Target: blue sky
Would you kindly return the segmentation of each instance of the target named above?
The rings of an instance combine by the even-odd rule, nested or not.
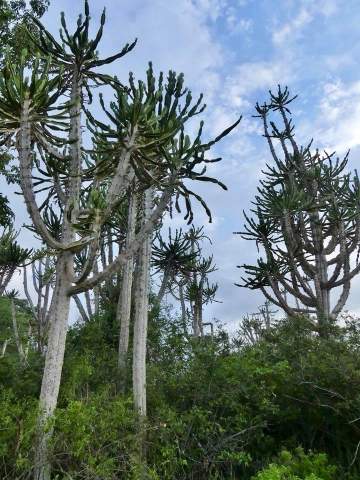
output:
[[[214,316],[234,328],[244,313],[254,311],[263,300],[260,294],[235,287],[234,282],[240,280],[236,265],[253,261],[256,257],[256,248],[231,232],[241,229],[243,222],[242,209],[248,209],[264,164],[269,158],[257,119],[252,118],[255,101],[265,101],[268,89],[275,89],[278,83],[289,86],[292,93],[300,95],[293,109],[298,137],[304,143],[313,137],[316,146],[331,150],[336,149],[340,155],[351,147],[351,167],[358,167],[360,136],[360,72],[357,64],[360,53],[360,3],[354,0],[175,0],[91,0],[90,5],[94,24],[98,21],[103,5],[107,10],[107,23],[100,53],[107,56],[138,36],[138,46],[125,59],[111,66],[111,72],[125,80],[130,69],[139,77],[144,77],[148,60],[152,60],[157,70],[173,69],[184,72],[187,86],[195,93],[203,92],[208,107],[204,117],[206,124],[205,136],[210,137],[217,134],[242,114],[243,120],[237,131],[223,141],[218,150],[224,160],[212,168],[211,173],[223,181],[230,189],[226,193],[212,185],[197,189],[206,199],[213,213],[214,223],[205,227],[213,242],[208,248],[214,255],[219,270],[212,276],[219,284],[219,302],[205,312],[209,318]],[[65,11],[69,23],[74,22],[83,5],[81,0],[52,0],[49,11],[43,21],[54,34],[58,31],[60,11]],[[351,311],[360,312],[360,280],[355,280],[348,306]],[[199,209],[195,222],[199,225],[205,221],[205,215]]]

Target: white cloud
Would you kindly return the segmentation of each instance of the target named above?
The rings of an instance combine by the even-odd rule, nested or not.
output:
[[[306,8],[302,8],[296,17],[288,23],[284,24],[281,28],[274,31],[272,37],[274,43],[278,46],[282,45],[289,40],[289,38],[293,41],[295,37],[299,36],[303,28],[313,20],[313,17]]]
[[[293,43],[293,44],[302,38],[306,27],[320,16],[327,18],[335,14],[338,9],[337,0],[302,0],[299,2],[299,9],[298,13],[292,16],[291,20],[282,25],[278,23],[273,30],[272,35],[272,39],[274,44],[279,47]]]
[[[249,62],[239,65],[231,75],[226,78],[224,90],[231,99],[234,105],[249,106],[245,98],[258,90],[266,90],[275,86],[279,83],[287,83],[292,77],[291,68],[288,62],[280,60],[271,62]]]
[[[329,151],[336,150],[339,154],[343,153],[349,149],[360,145],[360,81],[356,81],[346,84],[339,80],[323,84],[323,93],[316,110],[316,116],[315,121],[310,124],[303,124],[302,130],[308,133],[310,137],[314,137],[316,142]]]
[[[231,34],[240,33],[248,33],[252,32],[254,24],[253,20],[249,18],[244,18],[240,17],[240,13],[234,8],[232,7],[228,9],[226,16],[226,22],[228,29]]]
[[[217,20],[221,16],[223,15],[226,10],[228,4],[227,0],[191,0],[194,6],[202,15],[206,15],[213,21]]]

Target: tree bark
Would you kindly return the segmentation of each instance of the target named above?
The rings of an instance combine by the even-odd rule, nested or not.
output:
[[[52,416],[56,408],[61,378],[64,357],[70,302],[70,297],[67,293],[71,283],[67,277],[67,268],[72,261],[71,254],[65,252],[59,259],[57,267],[57,278],[51,312],[46,356],[40,396],[40,405],[41,411],[39,419],[39,435],[35,461],[35,480],[50,480],[50,462],[48,450],[48,442],[52,434],[52,430],[46,428],[49,420]]]
[[[12,322],[14,334],[15,341],[17,348],[21,364],[25,366],[26,360],[26,358],[21,339],[19,334],[16,315],[16,310],[15,303],[13,298],[11,298],[10,301],[11,310]]]
[[[81,301],[78,295],[74,295],[73,297],[78,310],[82,319],[85,323],[89,321],[89,318]]]
[[[141,417],[146,417],[146,350],[148,319],[148,301],[150,274],[151,246],[151,233],[148,233],[142,244],[139,254],[139,269],[137,277],[137,282],[135,294],[136,301],[135,306],[134,338],[133,351],[133,392],[135,408]],[[148,189],[145,193],[143,223],[146,223],[151,214],[153,199],[152,189]]]
[[[73,253],[64,250],[58,257],[56,269],[56,283],[52,301],[49,320],[50,324],[45,362],[40,395],[40,412],[38,424],[38,440],[35,457],[34,480],[50,480],[51,472],[51,464],[49,456],[49,440],[52,435],[52,429],[47,428],[48,421],[53,416],[57,403],[60,385],[65,349],[70,303],[70,289],[74,276],[74,264]],[[81,89],[79,74],[76,66],[74,66],[71,99],[73,105],[71,109],[70,138],[70,151],[71,155],[70,170],[71,175],[68,190],[67,202],[64,213],[64,221],[62,229],[62,244],[68,245],[76,239],[75,231],[71,224],[72,219],[76,219],[79,207],[81,180]]]
[[[120,293],[117,306],[116,316],[117,324],[120,325],[118,356],[118,365],[121,378],[120,382],[122,390],[124,388],[127,370],[127,360],[129,340],[129,333],[131,308],[133,277],[133,267],[134,261],[132,256],[126,262],[123,268],[123,275]],[[126,242],[126,249],[130,246],[135,238],[137,213],[137,202],[136,193],[132,192],[130,199],[128,218],[128,228]]]
[[[159,292],[158,290],[157,301],[160,305],[162,301],[168,287],[171,275],[169,270],[167,269],[165,269],[160,287]]]

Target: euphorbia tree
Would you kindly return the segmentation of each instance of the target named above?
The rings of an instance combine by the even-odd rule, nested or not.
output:
[[[14,145],[18,152],[21,189],[36,233],[56,260],[55,286],[50,309],[50,325],[40,399],[42,412],[40,420],[41,433],[36,457],[35,478],[43,480],[50,478],[50,469],[47,442],[52,430],[44,428],[45,422],[53,413],[56,406],[63,363],[70,299],[73,295],[90,290],[113,275],[144,245],[174,194],[184,197],[188,216],[192,217],[191,195],[203,203],[201,198],[184,185],[184,179],[217,181],[205,176],[206,151],[238,124],[240,120],[214,140],[205,144],[201,141],[202,124],[196,138],[192,141],[184,132],[184,122],[190,117],[202,111],[201,98],[193,105],[191,93],[183,89],[183,77],[171,72],[165,86],[161,75],[157,83],[150,67],[146,82],[136,83],[130,74],[129,87],[122,86],[117,79],[96,72],[96,68],[108,64],[129,52],[135,44],[127,45],[117,54],[103,60],[98,58],[97,47],[102,36],[105,14],[102,15],[100,28],[94,40],[89,39],[89,7],[85,0],[85,16],[79,18],[76,31],[71,36],[62,15],[61,45],[38,21],[40,40],[37,46],[43,55],[34,63],[29,80],[25,75],[26,54],[17,69],[8,63],[0,79],[0,129],[5,143],[15,139]],[[141,192],[152,191],[152,204],[148,209],[144,222],[130,245],[116,255],[104,269],[99,271],[97,261],[104,232],[108,220],[125,199],[133,183]],[[116,90],[116,100],[107,108],[101,98],[100,102],[112,124],[108,125],[98,120],[87,110],[88,126],[93,135],[93,151],[86,151],[83,147],[82,111],[86,110],[86,99],[92,99],[91,88],[93,83],[110,85]],[[82,257],[80,272],[78,268],[78,256]],[[46,209],[52,202],[51,217]],[[184,100],[183,106],[179,107],[181,96]]]
[[[360,264],[352,263],[352,255],[359,249],[360,233],[360,186],[357,174],[353,175],[347,171],[348,155],[342,161],[331,155],[314,150],[311,143],[302,148],[296,140],[289,107],[292,100],[287,89],[279,88],[276,94],[270,93],[270,103],[255,106],[261,120],[273,161],[268,164],[256,196],[252,212],[254,217],[246,216],[245,230],[240,233],[244,238],[255,241],[262,253],[256,265],[242,265],[247,275],[242,286],[261,290],[267,299],[292,316],[299,314],[315,314],[316,320],[314,326],[321,334],[326,334],[329,326],[342,310],[349,296],[351,280],[360,272]],[[276,113],[279,118],[276,122]]]
[[[31,252],[31,250],[21,247],[16,240],[17,234],[11,228],[4,230],[0,237],[0,295],[4,295],[5,291],[17,269],[21,267],[24,262],[29,260]]]
[[[161,273],[162,277],[161,284],[157,296],[157,302],[161,302],[167,290],[177,276],[191,272],[198,255],[198,251],[191,248],[192,244],[186,233],[183,233],[182,229],[176,230],[174,236],[169,228],[168,240],[164,240],[160,232],[157,237],[157,241],[153,247],[153,256],[152,263],[156,273]]]

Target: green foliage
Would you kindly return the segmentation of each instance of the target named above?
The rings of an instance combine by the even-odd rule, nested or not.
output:
[[[107,391],[101,394],[95,395],[84,401],[75,400],[70,402],[64,409],[58,409],[55,422],[54,453],[55,470],[60,474],[65,474],[74,480],[87,479],[96,479],[111,480],[115,478],[125,478],[124,475],[131,470],[133,449],[136,442],[136,418],[132,410],[130,400],[122,397],[111,397]]]
[[[357,423],[360,416],[360,382],[359,329],[354,322],[334,331],[332,336],[325,340],[314,335],[305,319],[287,320],[266,331],[255,345],[242,347],[239,339],[230,340],[225,332],[218,329],[213,337],[197,339],[187,335],[181,322],[168,311],[162,311],[156,306],[151,310],[148,351],[148,418],[145,426],[147,459],[146,474],[151,479],[195,479],[226,480],[239,478],[246,480],[347,480],[359,478],[360,464],[355,452],[360,438]],[[137,462],[136,451],[139,440],[130,392],[119,395],[118,387],[116,327],[113,312],[109,311],[84,324],[78,324],[70,328],[59,404],[55,424],[53,463],[59,478],[88,479],[139,478],[139,469],[144,468]],[[9,447],[2,451],[1,465],[6,465],[7,471],[14,472],[14,447],[17,443],[16,425],[21,421],[25,430],[18,450],[25,459],[22,468],[27,469],[33,451],[25,453],[33,431],[31,421],[38,394],[42,359],[30,354],[28,367],[21,369],[14,345],[0,362],[0,376],[4,392],[2,412],[9,412],[7,429],[0,432]],[[0,470],[0,476],[6,478],[4,470]],[[300,445],[305,451],[296,449]]]
[[[0,456],[1,462],[0,473],[2,480],[10,480],[20,478],[22,475],[31,471],[32,460],[33,456],[33,443],[35,435],[37,407],[37,402],[35,398],[24,397],[20,397],[14,391],[6,389],[0,389]]]
[[[272,463],[252,478],[254,480],[336,480],[337,467],[328,464],[328,460],[326,454],[315,454],[311,452],[306,455],[303,449],[299,448],[296,449],[294,454],[292,454],[288,451],[284,450],[281,452],[276,460],[276,462]]]
[[[16,62],[21,49],[28,45],[28,38],[27,29],[33,30],[33,23],[28,15],[30,14],[40,17],[45,13],[49,5],[49,0],[31,0],[29,3],[24,0],[0,0],[0,34],[1,38],[0,55],[0,62],[2,62],[5,52],[11,56],[12,60]]]

